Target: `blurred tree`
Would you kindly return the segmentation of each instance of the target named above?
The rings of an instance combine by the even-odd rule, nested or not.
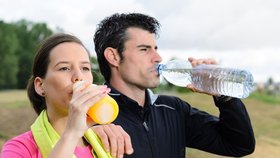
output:
[[[17,36],[15,32],[15,27],[13,27],[13,25],[0,21],[0,71],[0,90],[3,89],[12,88],[16,88],[17,83],[17,79],[16,75],[18,72],[18,59],[15,52],[19,44],[18,41]]]
[[[4,21],[0,21],[0,57],[1,55],[0,62],[0,89],[5,89],[18,88],[22,89],[25,88],[29,77],[31,73],[32,62],[34,54],[36,50],[37,45],[45,38],[53,33],[53,31],[47,27],[46,23],[33,23],[25,20],[21,20],[14,23],[5,23]]]
[[[97,58],[94,56],[92,56],[91,59],[92,66],[93,82],[95,84],[104,84],[105,81],[100,71],[98,64]]]
[[[13,24],[16,26],[16,32],[19,43],[19,46],[17,47],[16,54],[18,57],[18,62],[19,70],[17,74],[18,81],[17,84],[17,88],[21,89],[26,88],[27,82],[30,76],[31,72],[32,63],[33,57],[37,48],[37,45],[45,38],[53,33],[53,31],[47,27],[47,24],[43,23],[33,23],[25,20],[21,20]]]
[[[275,91],[277,91],[275,89],[276,87],[274,83],[274,81],[272,77],[269,77],[265,85],[265,90],[268,95],[275,95]]]

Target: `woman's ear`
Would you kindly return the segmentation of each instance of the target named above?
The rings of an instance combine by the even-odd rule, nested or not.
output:
[[[104,55],[106,59],[110,64],[114,66],[118,66],[120,62],[120,57],[116,49],[111,47],[107,47],[104,52]]]
[[[36,77],[34,80],[34,87],[37,94],[43,97],[45,96],[45,92],[43,86],[43,79],[39,77]]]

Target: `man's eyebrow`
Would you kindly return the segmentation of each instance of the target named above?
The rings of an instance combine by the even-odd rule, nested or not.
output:
[[[152,46],[150,45],[140,44],[142,45],[138,45],[137,48],[142,48],[140,47],[148,48],[152,48]],[[155,46],[155,49],[158,49],[158,46]]]
[[[138,45],[137,48],[143,47],[147,48],[151,48],[151,46],[149,45],[140,44],[142,45]]]

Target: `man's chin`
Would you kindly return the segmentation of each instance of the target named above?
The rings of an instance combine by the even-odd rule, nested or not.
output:
[[[160,84],[160,82],[155,82],[149,85],[151,86],[147,87],[151,89],[157,88]]]

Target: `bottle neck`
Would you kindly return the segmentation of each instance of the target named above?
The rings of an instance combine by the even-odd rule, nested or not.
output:
[[[158,75],[161,75],[163,70],[164,64],[158,64],[155,66],[156,72],[157,70]]]

